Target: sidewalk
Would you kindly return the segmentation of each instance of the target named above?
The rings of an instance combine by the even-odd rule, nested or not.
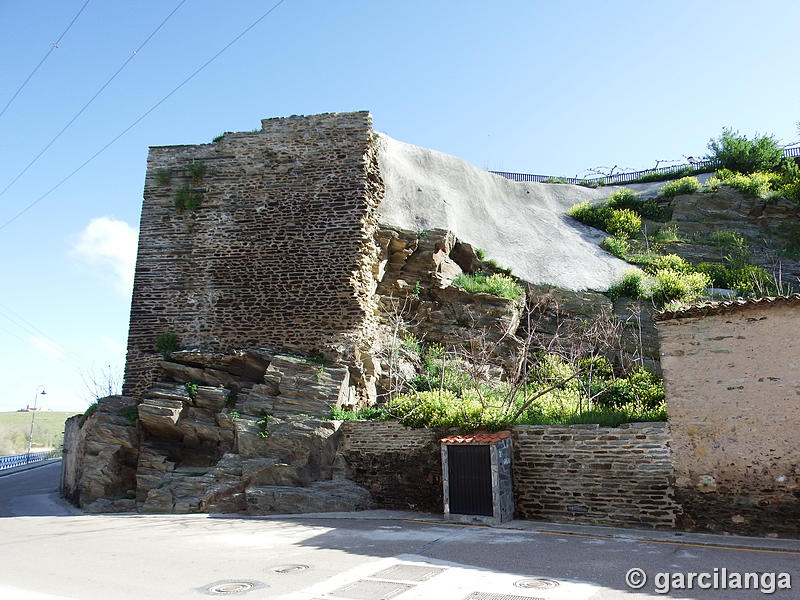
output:
[[[746,549],[764,552],[793,553],[800,555],[800,539],[755,537],[689,532],[674,530],[633,529],[558,523],[542,521],[513,520],[496,527],[480,524],[468,524],[445,520],[443,514],[380,509],[367,511],[270,515],[259,516],[221,515],[227,517],[275,520],[282,519],[343,519],[366,520],[394,520],[455,527],[462,527],[517,530],[546,535],[557,535],[575,537],[639,541],[659,544],[716,548]]]

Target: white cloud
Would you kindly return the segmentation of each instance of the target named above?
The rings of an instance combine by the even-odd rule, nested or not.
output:
[[[67,355],[66,351],[56,342],[46,337],[37,335],[32,335],[28,337],[28,343],[42,356],[47,359],[56,361],[65,359]]]
[[[93,219],[75,238],[72,247],[72,252],[87,264],[99,269],[102,276],[111,278],[114,286],[121,294],[129,296],[132,289],[137,250],[138,230],[125,222],[105,216]]]

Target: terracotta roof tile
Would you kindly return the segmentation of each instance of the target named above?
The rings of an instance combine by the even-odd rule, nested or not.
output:
[[[493,444],[511,436],[511,431],[486,432],[478,431],[470,434],[458,435],[449,436],[441,439],[440,442],[446,444]]]
[[[754,299],[710,302],[693,305],[677,310],[666,310],[653,314],[653,321],[660,321],[717,314],[736,311],[750,307],[756,307],[772,305],[800,305],[800,294],[792,294],[787,296],[769,297]]]

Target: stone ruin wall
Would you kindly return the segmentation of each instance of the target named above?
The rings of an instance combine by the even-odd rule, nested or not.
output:
[[[660,321],[658,325],[674,461],[676,498],[685,510],[677,523],[684,528],[753,535],[800,536],[800,455],[797,426],[800,421],[800,342],[797,335],[797,325],[800,318],[800,296],[734,307],[715,314],[697,314]]]
[[[317,354],[336,360],[352,356],[354,339],[373,324],[374,314],[376,208],[383,195],[369,112],[263,119],[261,131],[227,134],[211,144],[151,147],[148,158],[130,322],[124,395],[138,397],[154,383],[160,358],[155,342],[160,332],[176,333],[180,347],[226,352],[237,349],[267,347],[284,351]],[[175,197],[181,187],[200,195],[196,210],[176,208]],[[191,163],[205,167],[201,176],[192,176]]]

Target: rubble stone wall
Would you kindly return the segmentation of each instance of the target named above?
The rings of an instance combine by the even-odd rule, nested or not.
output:
[[[592,425],[552,426],[517,426],[512,429],[514,453],[513,470],[516,501],[516,513],[519,518],[595,525],[665,528],[674,526],[677,507],[672,496],[672,471],[669,430],[665,423],[633,423],[611,428]]]
[[[376,225],[375,211],[383,193],[372,136],[369,112],[263,119],[261,131],[226,134],[211,144],[151,147],[148,158],[130,322],[124,393],[137,397],[153,383],[157,364],[156,337],[164,332],[176,333],[180,347],[220,351],[242,348],[266,347],[312,354],[352,345],[352,337],[374,321],[377,250],[373,238]]]
[[[683,527],[725,533],[800,537],[800,450],[798,446],[798,424],[800,420],[800,342],[797,335],[797,325],[800,320],[800,297],[737,306],[717,314],[703,314],[658,322],[668,411],[673,441],[677,497],[685,509],[680,521]]]
[[[595,525],[668,528],[674,525],[677,506],[672,497],[672,468],[670,459],[669,432],[665,423],[624,424],[618,428],[602,428],[595,425],[575,426],[513,426],[513,455],[512,470],[517,518]],[[349,421],[341,425],[342,436],[339,451],[348,464],[351,479],[368,488],[378,507],[443,512],[441,455],[438,440],[450,432],[405,427],[395,422]]]

